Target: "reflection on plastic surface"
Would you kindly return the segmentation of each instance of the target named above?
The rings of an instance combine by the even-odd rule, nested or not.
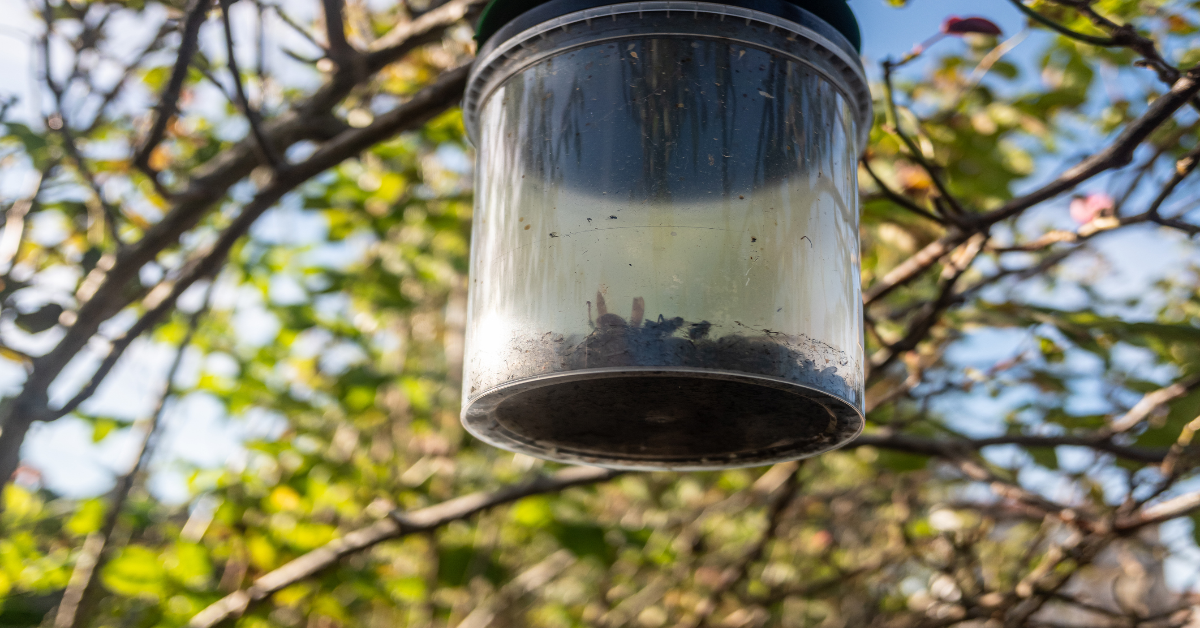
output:
[[[488,97],[480,109],[478,207],[474,226],[464,402],[468,428],[481,420],[482,398],[511,383],[570,372],[623,369],[633,378],[597,397],[554,398],[604,413],[644,370],[708,373],[704,377],[750,375],[821,392],[861,411],[863,395],[854,126],[847,99],[814,67],[770,52],[713,39],[649,36],[609,41],[563,52],[516,72]],[[603,446],[591,455],[554,455],[555,443],[530,441],[522,450],[555,458],[607,462]],[[617,466],[649,466],[674,455],[673,466],[687,466],[690,453],[644,451],[645,465],[616,461]],[[710,466],[733,464],[726,458]]]

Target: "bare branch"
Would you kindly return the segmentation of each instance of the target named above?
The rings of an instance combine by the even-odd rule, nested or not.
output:
[[[1200,387],[1200,375],[1192,377],[1147,394],[1125,414],[1111,423],[1109,429],[1113,433],[1121,433],[1129,431],[1144,421],[1155,411],[1167,403],[1179,398]]]
[[[959,280],[971,266],[984,247],[987,237],[982,234],[976,234],[951,256],[951,260],[944,270],[938,298],[923,305],[921,310],[910,324],[905,337],[883,350],[884,355],[871,361],[871,372],[884,369],[897,359],[900,354],[913,349],[928,336],[943,314],[956,303],[956,286]]]
[[[881,65],[883,70],[885,99],[885,111],[887,115],[888,129],[897,136],[908,149],[906,156],[918,163],[927,174],[937,189],[941,199],[947,203],[952,211],[942,213],[952,220],[965,213],[961,204],[950,192],[947,185],[942,179],[938,169],[925,157],[920,148],[903,130],[900,121],[895,100],[892,76],[894,69],[899,66],[889,58],[883,61]]]
[[[873,433],[862,435],[846,446],[851,448],[867,446],[945,459],[961,456],[963,451],[978,451],[986,447],[1002,445],[1016,445],[1026,448],[1052,448],[1060,446],[1082,447],[1109,454],[1125,460],[1154,464],[1162,462],[1169,453],[1168,449],[1156,449],[1119,445],[1102,436],[1061,436],[1009,435],[976,439],[961,439],[929,438],[896,433]]]
[[[0,237],[0,272],[7,274],[17,257],[23,239],[27,216],[36,204],[36,200],[42,189],[46,179],[54,165],[47,166],[40,172],[36,176],[32,192],[12,205],[6,213],[3,233]]]
[[[1147,526],[1162,523],[1177,518],[1189,515],[1194,512],[1200,511],[1200,491],[1186,494],[1145,507],[1137,515],[1117,521],[1116,528],[1123,531],[1128,531]]]
[[[336,566],[341,559],[366,550],[382,542],[437,529],[451,522],[467,519],[483,511],[511,503],[526,496],[559,492],[567,488],[607,481],[621,475],[617,471],[585,467],[574,467],[559,472],[552,476],[536,478],[528,482],[489,492],[474,493],[410,513],[395,512],[390,517],[355,531],[297,558],[257,579],[252,586],[229,595],[198,613],[188,624],[190,628],[210,628],[242,616],[248,609],[282,589]]]
[[[927,245],[888,273],[884,277],[864,291],[864,304],[869,305],[877,301],[896,289],[914,280],[954,248],[967,239],[961,232],[954,231]]]
[[[236,242],[249,231],[254,222],[288,192],[310,178],[381,141],[402,132],[418,128],[458,99],[465,88],[467,66],[446,73],[407,102],[380,116],[369,126],[348,131],[331,140],[308,159],[282,172],[248,204],[211,247],[187,262],[175,278],[163,282],[151,290],[143,302],[147,310],[119,339],[112,342],[112,348],[83,389],[61,408],[54,411],[42,420],[54,420],[72,412],[84,401],[92,396],[133,340],[153,327],[170,312],[180,295],[198,280],[215,274]]]
[[[1181,77],[1181,72],[1162,57],[1155,42],[1151,39],[1141,35],[1131,24],[1119,24],[1099,14],[1087,1],[1077,0],[1050,0],[1056,4],[1074,9],[1088,18],[1098,27],[1109,32],[1112,40],[1111,46],[1127,48],[1141,55],[1142,59],[1134,64],[1153,69],[1162,82],[1169,85],[1173,84]],[[1192,98],[1191,105],[1200,112],[1200,98]]]
[[[130,470],[118,479],[116,486],[110,494],[107,512],[99,530],[88,535],[55,616],[54,628],[83,628],[91,618],[99,599],[98,576],[114,552],[113,536],[126,500],[138,477],[154,451],[167,402],[171,394],[173,382],[180,368],[186,348],[190,345],[202,317],[207,310],[208,296],[205,296],[205,305],[190,316],[186,333],[167,372],[163,391],[148,422],[143,427],[143,435]]]
[[[782,522],[782,514],[795,498],[798,487],[798,473],[801,463],[776,466],[789,470],[783,490],[771,498],[768,504],[768,520],[758,540],[732,565],[723,571],[717,584],[704,600],[697,606],[694,617],[690,621],[680,622],[680,626],[688,628],[702,628],[708,625],[708,620],[718,607],[721,598],[747,577],[749,568],[755,562],[762,558],[767,546],[777,535]]]
[[[1200,160],[1200,142],[1176,162],[1173,176],[1164,186],[1151,204],[1146,213],[1150,215],[1152,219],[1157,218],[1162,205],[1176,189],[1196,168]]]
[[[322,5],[325,21],[327,39],[329,43],[329,55],[342,69],[346,69],[358,54],[346,39],[344,17],[345,5],[343,0],[322,0]]]
[[[375,71],[417,47],[435,40],[444,29],[444,25],[457,22],[470,16],[481,9],[486,4],[486,0],[452,0],[411,21],[401,24],[371,44],[367,65],[370,71]]]
[[[97,332],[101,324],[131,302],[126,289],[142,267],[198,223],[209,210],[223,199],[228,189],[261,163],[258,147],[250,137],[198,167],[184,189],[170,196],[171,208],[161,220],[147,229],[142,239],[124,248],[112,261],[98,266],[84,281],[76,296],[82,304],[58,344],[49,352],[37,358],[20,393],[0,408],[0,481],[7,481],[18,464],[20,444],[31,422],[47,416],[47,387]],[[282,151],[296,142],[308,139],[327,140],[348,128],[330,112],[355,87],[354,83],[332,79],[302,102],[264,126],[264,134]],[[376,55],[370,71],[375,72],[419,46],[433,41],[480,3],[476,0],[453,0],[406,26],[391,48]],[[462,69],[445,73],[436,90],[419,94],[442,93],[437,114],[460,98],[466,72]],[[353,140],[357,152],[377,142],[381,137],[365,141]],[[287,181],[305,181],[310,175],[289,177]],[[326,153],[326,158],[348,145]],[[398,111],[409,111],[403,105]]]
[[[864,169],[868,174],[883,194],[894,203],[907,210],[917,215],[940,224],[945,224],[944,220],[922,208],[910,199],[892,190],[874,171],[870,165],[869,159],[864,157],[861,161]]]
[[[262,121],[259,113],[251,104],[247,96],[244,84],[236,57],[236,53],[229,11],[230,0],[219,0],[222,16],[223,29],[225,37],[228,67],[233,80],[239,106],[247,120],[256,145],[261,152],[263,161],[277,171],[282,168],[286,168],[286,164],[273,146],[267,139],[262,129]]]
[[[1164,485],[1177,478],[1183,470],[1179,465],[1182,456],[1192,444],[1197,432],[1200,432],[1200,415],[1185,426],[1175,444],[1171,446],[1170,451],[1161,466],[1161,472],[1165,477]]]
[[[165,23],[160,28],[152,41],[135,56],[133,61],[125,65],[121,75],[115,82],[111,88],[103,94],[90,124],[82,130],[82,135],[89,135],[97,130],[104,120],[104,113],[122,92],[128,81],[134,74],[148,55],[160,48],[166,36],[171,31]]]
[[[502,587],[495,598],[476,607],[458,624],[456,628],[488,628],[499,609],[517,599],[543,587],[576,562],[575,558],[568,550],[559,550],[523,572]]]
[[[1114,38],[1089,35],[1077,32],[1051,19],[1028,7],[1020,0],[1010,0],[1021,12],[1035,21],[1071,39],[1098,46],[1106,47],[1118,45]]]
[[[275,4],[271,4],[270,7],[280,19],[286,25],[309,42],[314,46],[323,51],[327,55],[328,51],[324,45],[317,40],[315,36],[284,11],[282,6]]]
[[[1200,91],[1200,65],[1191,69],[1172,86],[1171,90],[1154,101],[1143,115],[1129,124],[1109,146],[1066,171],[1054,181],[1031,193],[1013,200],[977,219],[977,224],[992,224],[1013,216],[1037,204],[1066,192],[1083,182],[1102,172],[1129,164],[1137,147]]]
[[[79,150],[77,143],[67,121],[63,115],[60,106],[58,124],[58,133],[62,138],[65,151],[73,163],[80,176],[88,186],[93,195],[94,201],[101,209],[103,221],[111,238],[118,247],[122,246],[123,242],[119,235],[118,214],[117,210],[105,200],[102,189],[88,166]]]
[[[133,163],[152,179],[157,179],[157,175],[150,165],[150,156],[161,142],[170,121],[178,112],[178,102],[188,71],[192,59],[198,49],[198,39],[199,31],[206,18],[207,11],[212,6],[212,0],[190,0],[185,12],[185,16],[181,31],[181,41],[171,76],[159,99],[154,111],[154,120],[146,137],[135,153]]]

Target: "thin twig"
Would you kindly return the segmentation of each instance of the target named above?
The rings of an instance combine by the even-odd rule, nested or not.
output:
[[[758,540],[732,565],[724,570],[717,584],[697,607],[694,616],[688,621],[680,622],[680,626],[686,628],[703,628],[708,625],[708,620],[717,609],[722,597],[733,589],[748,576],[749,567],[755,562],[762,558],[768,544],[777,537],[783,520],[782,515],[795,498],[798,491],[798,475],[802,463],[795,463],[786,467],[790,470],[782,489],[769,500],[767,522]]]
[[[212,288],[210,284],[204,299],[204,305],[189,317],[187,331],[180,343],[167,373],[163,391],[148,422],[143,426],[143,436],[135,453],[134,462],[129,471],[118,479],[116,486],[110,494],[107,511],[99,529],[88,536],[73,571],[56,613],[54,621],[55,628],[82,628],[92,618],[100,591],[98,576],[115,551],[113,536],[126,501],[137,479],[153,454],[161,429],[162,419],[187,347],[191,344],[201,319],[207,310]]]
[[[213,0],[190,0],[185,12],[185,16],[181,31],[181,40],[172,73],[154,109],[154,120],[146,137],[135,153],[133,163],[151,179],[157,181],[157,173],[150,165],[150,156],[162,141],[169,123],[178,112],[178,102],[193,57],[198,50],[198,39],[199,31],[206,18],[207,12]]]
[[[353,531],[258,578],[251,587],[231,594],[212,604],[193,617],[187,626],[191,628],[210,628],[240,617],[248,610],[280,590],[336,566],[342,558],[367,550],[381,542],[438,529],[451,522],[465,520],[481,512],[533,495],[559,492],[572,487],[608,481],[618,476],[620,472],[588,467],[574,467],[548,477],[539,477],[525,483],[487,492],[475,493],[409,513],[396,512],[372,525]]]
[[[576,562],[575,557],[568,550],[559,550],[518,575],[500,589],[494,598],[476,606],[462,621],[458,623],[456,628],[487,628],[500,610],[519,598],[543,587]]]
[[[953,231],[927,245],[890,271],[877,282],[866,289],[863,294],[864,305],[869,305],[881,299],[894,290],[912,281],[922,274],[944,256],[967,239],[961,231]]]
[[[1109,146],[1069,169],[1053,181],[1030,193],[1015,199],[979,217],[978,222],[982,224],[991,224],[1013,216],[1037,204],[1068,191],[1084,181],[1102,172],[1129,164],[1136,149],[1157,129],[1190,101],[1200,90],[1200,64],[1192,68],[1172,86],[1171,90],[1156,99],[1140,117],[1130,123]]]
[[[343,0],[322,0],[322,5],[325,22],[327,39],[329,43],[329,56],[343,69],[352,62],[352,59],[358,55],[357,51],[351,46],[346,37],[344,15],[345,5]]]
[[[88,186],[92,193],[95,202],[101,207],[102,217],[109,235],[117,246],[121,247],[124,243],[119,234],[118,212],[104,197],[103,191],[80,151],[67,120],[63,116],[60,108],[58,122],[59,127],[57,131],[62,139],[66,154],[73,163],[80,176]]]
[[[42,62],[44,66],[44,78],[54,97],[54,111],[46,120],[46,126],[57,133],[60,137],[68,157],[74,164],[77,171],[92,193],[93,201],[99,206],[101,215],[100,220],[118,247],[122,244],[119,234],[118,213],[104,198],[103,192],[81,153],[72,131],[66,112],[65,95],[72,82],[79,75],[78,56],[75,71],[61,84],[54,81],[51,73],[52,61],[49,41],[54,27],[53,10],[47,0],[43,5],[43,17],[45,24],[45,31],[40,39],[42,44]],[[101,29],[111,13],[105,14],[95,28]]]
[[[862,435],[847,445],[848,448],[870,446],[888,450],[946,459],[959,455],[964,451],[978,451],[988,447],[1006,445],[1015,445],[1025,448],[1052,448],[1062,446],[1082,447],[1113,455],[1120,459],[1151,464],[1161,463],[1169,453],[1169,448],[1157,449],[1120,445],[1103,436],[1063,436],[1011,435],[974,439],[953,439],[924,437],[895,433],[872,433]]]
[[[1077,32],[1047,17],[1025,5],[1021,0],[1010,0],[1011,4],[1017,7],[1020,11],[1033,20],[1069,38],[1086,43],[1098,46],[1107,47],[1116,45],[1118,43],[1111,37],[1089,35]]]
[[[997,45],[984,56],[968,76],[965,84],[957,93],[952,102],[962,102],[967,94],[978,86],[995,65],[1006,55],[1022,43],[1030,34],[1029,29],[1025,29]]]
[[[947,217],[964,215],[965,211],[957,199],[949,190],[939,173],[939,169],[926,159],[921,149],[903,130],[899,117],[893,84],[893,72],[897,65],[890,58],[881,63],[883,69],[885,104],[885,111],[888,123],[888,129],[897,136],[908,149],[907,156],[917,162],[928,175],[942,198],[953,212],[946,212]]]
[[[892,190],[874,171],[871,167],[869,159],[864,157],[861,162],[865,170],[877,186],[886,197],[894,203],[907,210],[922,217],[943,225],[947,223],[943,219],[922,208],[910,199]]]
[[[1172,178],[1163,188],[1147,210],[1152,219],[1157,219],[1162,205],[1188,175],[1195,171],[1200,160],[1200,143],[1199,143],[1182,158],[1176,162],[1175,172]]]
[[[1192,376],[1168,386],[1146,394],[1125,414],[1111,422],[1108,428],[1109,433],[1118,434],[1130,431],[1146,420],[1157,410],[1169,402],[1179,398],[1200,387],[1200,376]]]
[[[143,61],[152,53],[158,50],[171,30],[165,22],[159,29],[152,41],[135,56],[133,61],[125,65],[121,75],[109,90],[103,93],[91,122],[83,129],[82,134],[86,136],[96,132],[104,120],[104,114],[107,109],[117,98],[122,92],[129,80],[140,67]]]
[[[944,270],[938,298],[925,304],[910,325],[904,337],[884,350],[885,355],[880,358],[871,360],[871,372],[879,372],[887,368],[903,353],[915,349],[929,334],[947,309],[954,305],[955,289],[959,280],[972,265],[982,250],[987,240],[986,236],[978,234],[969,240],[958,250]]]
[[[159,284],[144,299],[145,312],[122,336],[112,342],[112,347],[86,385],[68,402],[41,420],[55,420],[72,412],[84,401],[92,396],[126,350],[137,337],[151,329],[170,312],[179,296],[198,280],[216,273],[236,243],[263,213],[275,205],[284,194],[310,178],[392,135],[417,128],[439,112],[460,95],[465,84],[467,66],[446,73],[436,82],[420,92],[407,102],[380,116],[369,126],[348,131],[330,141],[306,160],[285,170],[253,199],[221,234],[213,245],[184,264],[177,276]]]
[[[262,120],[259,113],[251,104],[246,93],[243,79],[237,61],[229,9],[232,0],[218,0],[222,15],[222,20],[226,46],[228,67],[233,80],[239,105],[249,124],[252,135],[265,163],[276,171],[287,167],[286,163],[267,139],[262,128]]]
[[[6,278],[14,263],[17,258],[24,235],[27,216],[36,205],[37,199],[43,188],[47,177],[55,165],[51,163],[38,173],[31,192],[23,198],[14,203],[6,213],[3,233],[0,237],[0,270]]]
[[[1138,509],[1166,493],[1186,473],[1190,470],[1192,465],[1182,464],[1185,455],[1189,451],[1197,432],[1200,432],[1200,415],[1185,426],[1160,465],[1159,470],[1162,476],[1156,487],[1144,497],[1132,502],[1132,510]]]
[[[323,54],[328,55],[328,50],[315,36],[284,11],[282,6],[275,4],[271,4],[270,7],[285,25],[289,27],[304,38],[310,43],[322,51]]]

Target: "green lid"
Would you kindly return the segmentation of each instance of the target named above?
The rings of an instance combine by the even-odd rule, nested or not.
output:
[[[715,3],[757,10],[790,20],[796,8],[803,9],[827,23],[846,38],[855,50],[861,51],[861,35],[857,20],[845,0],[726,0]],[[480,48],[503,27],[529,11],[553,2],[557,9],[538,17],[534,23],[548,20],[578,10],[618,3],[622,0],[610,0],[604,1],[586,0],[491,0],[485,8],[477,24],[476,39]]]

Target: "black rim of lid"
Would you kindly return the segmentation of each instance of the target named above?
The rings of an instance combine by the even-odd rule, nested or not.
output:
[[[477,24],[476,37],[479,50],[505,26],[521,18],[522,26],[527,27],[572,12],[620,2],[622,0],[606,0],[599,2],[595,0],[536,0],[491,0],[484,9]],[[828,24],[848,41],[856,51],[861,52],[861,34],[857,20],[845,0],[722,0],[716,3],[760,11],[786,19],[792,19],[792,14],[796,8],[805,10]],[[554,6],[546,6],[548,2]]]

